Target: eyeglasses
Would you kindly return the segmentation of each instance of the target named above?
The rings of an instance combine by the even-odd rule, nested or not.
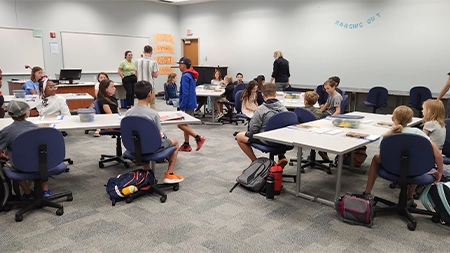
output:
[[[50,90],[56,90],[59,88],[56,86],[48,86],[46,87]]]

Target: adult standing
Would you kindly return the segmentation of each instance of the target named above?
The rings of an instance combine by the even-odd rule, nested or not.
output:
[[[150,45],[146,45],[145,47],[144,45],[144,52],[143,57],[135,61],[135,70],[136,68],[138,74],[137,76],[137,80],[140,81],[148,81],[152,86],[152,97],[150,103],[150,107],[155,110],[156,110],[155,103],[155,93],[156,95],[155,83],[154,78],[158,78],[158,71],[159,71],[157,62],[151,59],[152,53],[153,53],[153,49]]]
[[[118,73],[122,79],[122,84],[126,91],[126,96],[127,108],[131,108],[134,104],[134,86],[137,82],[137,74],[138,74],[135,68],[135,64],[132,61],[133,56],[132,52],[128,50],[128,51],[125,52],[125,60],[123,60],[120,64],[118,69]]]
[[[277,91],[283,91],[285,87],[286,88],[289,87],[290,74],[289,67],[289,63],[285,58],[284,60],[283,55],[281,51],[275,51],[273,56],[275,59],[273,66],[273,71],[271,76],[270,83],[273,83],[274,79]]]
[[[450,71],[448,74],[449,76],[445,85],[442,89],[437,98],[439,100],[441,100],[443,96],[447,93],[450,88]],[[450,98],[447,103],[446,111],[447,115],[447,117],[450,117]]]
[[[2,83],[2,71],[0,68],[0,118],[4,118],[5,114],[5,110],[4,99],[3,95],[1,91]]]
[[[43,70],[41,67],[37,66],[36,66],[32,68],[30,79],[26,80],[26,81],[22,87],[23,90],[25,90],[27,95],[33,95],[38,94],[39,90],[39,82],[43,75]]]

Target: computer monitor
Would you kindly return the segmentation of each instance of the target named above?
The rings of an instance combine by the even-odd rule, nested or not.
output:
[[[79,80],[81,79],[81,75],[82,69],[61,69],[60,71],[59,80],[62,80],[69,81],[69,84],[73,84],[74,79],[75,80]]]

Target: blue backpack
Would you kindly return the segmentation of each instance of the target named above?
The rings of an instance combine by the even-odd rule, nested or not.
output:
[[[115,206],[116,202],[125,199],[129,194],[124,193],[124,189],[130,186],[135,186],[138,191],[146,191],[150,189],[150,187],[156,183],[155,177],[152,170],[147,171],[142,169],[137,170],[118,175],[117,177],[113,177],[109,179],[106,185],[106,191],[110,196],[111,201],[113,206]]]

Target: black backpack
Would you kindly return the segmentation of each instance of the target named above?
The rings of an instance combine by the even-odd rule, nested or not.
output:
[[[251,191],[257,192],[261,192],[264,188],[266,184],[266,179],[269,173],[270,168],[276,163],[274,161],[264,157],[260,157],[262,158],[258,158],[250,164],[250,166],[245,169],[240,176],[238,176],[236,180],[237,182],[230,191],[231,192],[239,185],[240,185],[247,189]]]
[[[427,186],[423,192],[421,196],[421,201],[425,208],[429,211],[434,211],[439,214],[439,217],[442,224],[450,225],[450,184],[448,181],[447,183],[439,182],[440,183]],[[437,222],[440,220],[432,220]]]

